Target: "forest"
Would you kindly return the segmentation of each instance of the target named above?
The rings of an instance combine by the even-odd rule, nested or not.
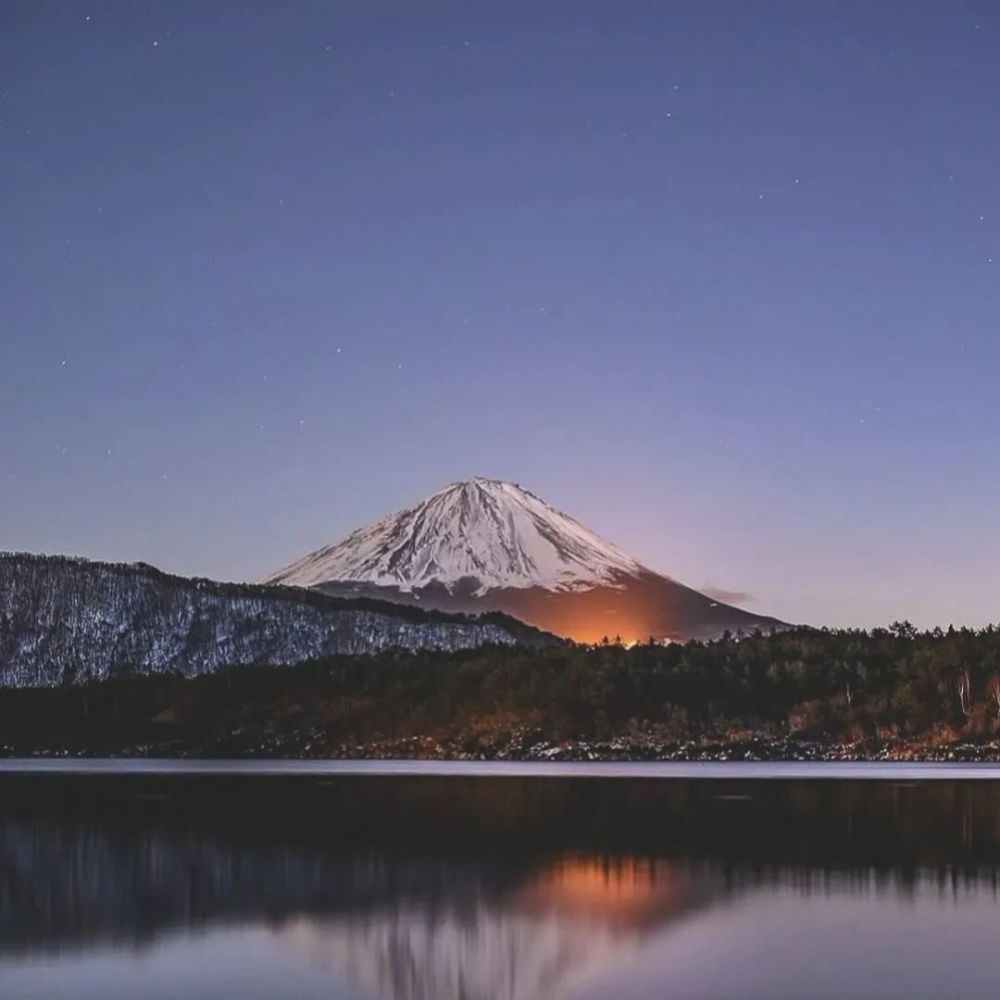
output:
[[[291,667],[244,666],[193,679],[167,674],[45,689],[0,690],[0,752],[193,755],[529,757],[557,753],[561,745],[612,747],[618,756],[657,756],[682,743],[729,745],[753,739],[810,741],[830,745],[934,747],[958,741],[987,743],[1000,735],[1000,628],[920,631],[904,622],[870,631],[799,629],[747,636],[728,636],[710,643],[620,645],[612,640],[595,645],[533,649],[490,646],[460,653],[393,652],[372,656],[339,656]]]

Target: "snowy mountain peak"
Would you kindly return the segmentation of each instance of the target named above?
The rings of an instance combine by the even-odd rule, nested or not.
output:
[[[308,588],[333,581],[363,583],[412,591],[436,582],[450,587],[462,580],[475,579],[477,595],[498,588],[543,588],[556,591],[583,590],[602,585],[616,585],[623,575],[634,577],[648,571],[636,560],[517,484],[479,477],[448,486],[415,505],[358,530],[340,542],[313,553],[271,577],[268,582]]]

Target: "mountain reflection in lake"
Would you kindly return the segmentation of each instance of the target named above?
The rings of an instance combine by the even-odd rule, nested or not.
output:
[[[1000,859],[1000,784],[981,782],[732,781],[421,777],[4,776],[0,784],[0,997],[272,997],[413,1000],[528,1000],[551,997],[597,998],[990,997],[1000,994],[998,875]]]

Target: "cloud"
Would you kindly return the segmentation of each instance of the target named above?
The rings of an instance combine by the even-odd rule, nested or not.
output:
[[[753,594],[743,591],[729,590],[716,587],[707,583],[704,587],[700,588],[702,593],[714,601],[734,605],[741,605],[754,602],[756,599]]]

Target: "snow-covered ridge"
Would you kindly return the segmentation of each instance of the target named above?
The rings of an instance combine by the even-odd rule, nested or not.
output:
[[[167,672],[196,676],[228,666],[287,665],[339,654],[368,654],[390,649],[455,651],[490,644],[510,645],[533,638],[515,621],[470,619],[370,601],[336,600],[312,594],[173,577],[147,566],[95,563],[78,559],[0,553],[0,687],[37,687]]]
[[[383,518],[356,531],[342,541],[311,554],[269,578],[268,582],[308,588],[333,581],[361,582],[413,591],[435,582],[449,587],[469,577],[477,581],[477,595],[498,588],[541,588],[560,591],[588,589],[600,585],[616,585],[623,575],[634,577],[647,571],[641,564],[570,517],[516,484],[480,478],[452,484],[413,506]]]

